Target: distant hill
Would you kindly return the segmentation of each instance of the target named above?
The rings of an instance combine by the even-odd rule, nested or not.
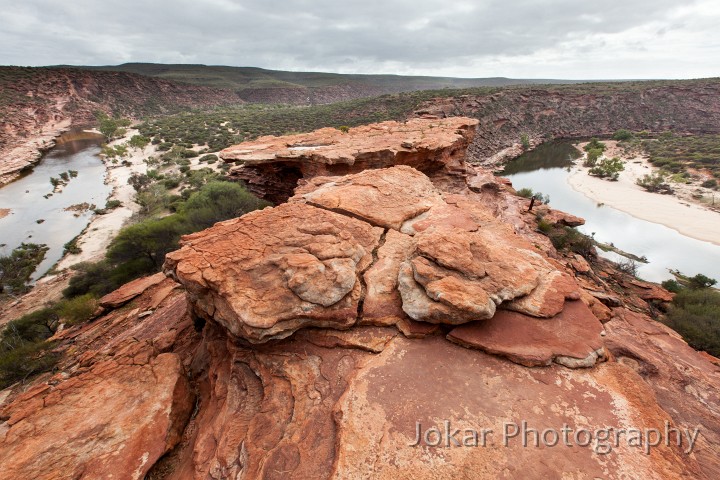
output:
[[[481,78],[466,78],[414,76],[345,74],[314,72],[296,72],[272,70],[250,67],[209,66],[203,65],[138,63],[129,63],[116,66],[81,66],[76,68],[95,70],[129,72],[184,83],[233,90],[244,100],[257,103],[324,104],[340,101],[408,91],[468,88],[490,86],[579,83],[580,81],[547,79],[513,79],[501,77]]]

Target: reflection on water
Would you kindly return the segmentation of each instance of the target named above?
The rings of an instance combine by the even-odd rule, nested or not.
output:
[[[595,233],[595,239],[605,243],[612,243],[620,249],[647,258],[649,263],[640,265],[638,275],[642,278],[657,282],[674,277],[667,270],[675,268],[688,275],[701,273],[720,280],[720,246],[687,237],[665,226],[641,220],[608,206],[600,206],[594,201],[572,189],[566,180],[568,175],[566,150],[573,147],[565,142],[552,142],[509,162],[503,175],[509,177],[516,189],[527,187],[550,196],[550,205],[554,208],[585,218],[586,224],[577,229],[586,234]],[[615,255],[607,255],[615,260]]]
[[[57,144],[32,170],[13,183],[0,188],[0,208],[11,208],[11,214],[0,220],[0,254],[6,255],[23,242],[30,243],[47,244],[50,249],[32,279],[37,279],[62,257],[64,244],[79,234],[88,224],[92,212],[86,211],[75,217],[73,212],[64,209],[83,202],[103,207],[111,190],[104,182],[105,167],[98,155],[102,138],[96,135],[76,131],[67,133],[58,139]],[[61,193],[56,193],[47,198],[43,197],[52,192],[54,187],[50,184],[50,177],[59,177],[60,173],[75,169],[79,174],[70,180]]]

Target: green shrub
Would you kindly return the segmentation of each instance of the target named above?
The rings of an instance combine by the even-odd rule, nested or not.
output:
[[[105,209],[107,210],[111,210],[119,207],[122,206],[122,202],[119,200],[115,199],[111,199],[106,202]]]
[[[64,248],[63,255],[68,254],[80,254],[82,251],[80,247],[77,244],[79,237],[78,235],[71,240],[67,242],[64,244]]]
[[[591,149],[587,151],[587,156],[583,163],[584,167],[596,167],[598,159],[602,156],[603,151],[600,149],[594,148],[596,149]]]
[[[662,287],[671,292],[675,293],[679,292],[682,288],[682,285],[676,280],[666,280],[661,283]]]
[[[532,189],[530,188],[522,188],[518,190],[517,191],[517,195],[526,198],[532,198],[534,194]]]
[[[707,288],[699,289],[681,289],[676,295],[666,317],[665,323],[682,335],[685,340],[694,348],[706,351],[715,356],[720,356],[720,292]]]
[[[698,274],[693,277],[690,277],[689,280],[688,287],[692,289],[704,289],[709,288],[713,286],[717,283],[717,280],[713,279],[702,274]]]
[[[91,294],[85,294],[73,298],[61,301],[56,308],[61,318],[68,324],[73,325],[87,321],[92,317],[98,306],[98,303],[95,297]]]
[[[520,142],[523,149],[526,150],[531,147],[529,137],[527,134],[523,133],[520,138]]]
[[[140,135],[135,135],[128,140],[128,145],[134,148],[142,149],[143,148],[147,146],[150,141],[150,139],[144,136]]]
[[[129,177],[127,183],[130,185],[138,192],[149,185],[151,182],[151,178],[146,174],[142,174],[137,172],[133,172]]]
[[[702,182],[701,186],[706,188],[710,188],[714,189],[717,188],[718,184],[717,180],[713,179],[710,179],[703,182]]]
[[[51,351],[52,344],[45,341],[55,333],[59,323],[59,317],[54,308],[50,307],[33,312],[8,323],[0,334],[0,390],[18,381],[24,380],[33,375],[51,370],[59,359],[59,355]]]
[[[656,173],[643,175],[645,176],[637,180],[636,184],[642,187],[646,190],[650,192],[654,192],[673,191],[670,187],[666,182],[666,176],[661,172]]]
[[[16,345],[11,348],[6,347],[0,350],[0,389],[3,389],[19,381],[25,380],[35,375],[52,370],[59,360],[60,355],[50,350],[53,345],[47,342],[41,342],[39,343],[21,343]]]
[[[99,297],[114,290],[123,284],[125,279],[115,275],[112,267],[106,260],[93,263],[87,262],[83,262],[70,267],[78,273],[71,277],[67,288],[63,290],[63,294],[66,298],[70,298],[88,293],[92,294]]]
[[[631,131],[625,129],[621,129],[616,131],[613,135],[613,140],[622,141],[624,141],[629,140],[633,138],[633,135]]]
[[[16,293],[23,293],[28,289],[27,285],[34,271],[44,258],[49,248],[45,245],[41,245],[30,243],[23,243],[7,256],[0,256],[0,293],[9,292]]]
[[[556,228],[548,235],[554,247],[559,251],[571,251],[579,254],[585,257],[592,256],[594,248],[593,240],[589,237],[581,233],[574,228],[565,226],[561,226]]]
[[[598,140],[597,138],[592,138],[583,148],[584,151],[588,152],[591,150],[596,149],[601,151],[602,153],[606,149],[606,145]]]
[[[614,157],[611,159],[604,158],[599,161],[597,165],[589,170],[589,174],[595,176],[602,178],[608,178],[614,181],[618,179],[620,172],[624,170],[624,164],[618,157]]]
[[[553,229],[553,225],[549,222],[548,222],[543,219],[541,217],[538,221],[538,230],[545,234],[546,234],[550,233]]]

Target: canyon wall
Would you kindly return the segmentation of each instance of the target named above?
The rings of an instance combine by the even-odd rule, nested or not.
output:
[[[671,131],[675,133],[720,133],[720,79],[702,80],[655,82],[627,82],[541,87],[508,87],[489,94],[439,98],[426,102],[415,112],[415,116],[464,116],[476,118],[480,121],[475,139],[468,152],[472,161],[493,166],[522,153],[521,138],[524,133],[534,145],[555,138],[609,136],[619,129],[656,132]]]
[[[12,179],[17,172],[37,161],[42,152],[52,147],[57,136],[72,126],[89,125],[95,122],[94,112],[99,111],[134,118],[152,114],[173,113],[184,109],[244,103],[237,95],[230,91],[190,85],[182,85],[159,79],[129,73],[84,71],[76,69],[0,67],[0,159],[0,185]]]

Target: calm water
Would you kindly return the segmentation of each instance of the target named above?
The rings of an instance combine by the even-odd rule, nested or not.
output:
[[[33,279],[39,278],[61,258],[64,244],[79,234],[88,225],[92,212],[87,210],[75,218],[74,213],[63,209],[84,202],[103,208],[112,189],[104,183],[105,168],[99,156],[101,137],[79,132],[69,132],[60,138],[57,145],[27,174],[20,179],[0,189],[0,208],[10,208],[12,213],[0,220],[0,251],[0,255],[7,255],[23,242],[29,243],[46,244],[50,249],[34,274]],[[70,180],[60,193],[56,193],[46,199],[44,195],[52,193],[54,188],[50,182],[50,177],[59,177],[60,173],[75,169],[79,174]],[[44,220],[40,225],[37,220]]]
[[[599,206],[595,201],[572,189],[566,180],[573,160],[579,153],[568,143],[554,142],[542,146],[508,163],[503,176],[509,177],[516,189],[527,187],[549,195],[551,207],[582,217],[586,220],[586,224],[577,229],[586,234],[595,233],[595,239],[605,243],[612,243],[622,250],[649,259],[649,264],[639,264],[638,277],[657,282],[673,278],[667,269],[677,269],[687,275],[704,274],[720,280],[720,246],[687,237],[665,226],[638,219],[608,206]],[[610,253],[609,258],[616,259],[617,255]]]

